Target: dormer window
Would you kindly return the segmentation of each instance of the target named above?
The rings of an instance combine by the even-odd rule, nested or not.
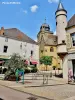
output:
[[[45,31],[49,31],[49,28],[47,27],[45,27]]]

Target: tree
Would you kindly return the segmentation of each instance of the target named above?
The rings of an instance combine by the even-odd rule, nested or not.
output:
[[[52,63],[52,57],[50,56],[44,56],[40,58],[40,63],[46,65],[46,72],[47,70],[47,65],[51,65]]]
[[[20,70],[25,68],[25,63],[21,56],[18,54],[14,53],[8,61],[6,61],[5,66],[8,67],[8,71],[7,69],[8,72],[7,73],[11,74],[12,73],[16,74],[15,73],[18,68]]]

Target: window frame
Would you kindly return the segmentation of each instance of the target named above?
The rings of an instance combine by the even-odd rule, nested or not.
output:
[[[52,47],[50,47],[50,52],[54,52],[54,48]]]
[[[32,49],[31,52],[31,56],[33,56],[34,51]]]
[[[8,48],[8,46],[4,45],[3,49],[3,53],[7,53]],[[7,48],[5,48],[6,46]],[[5,51],[5,49],[6,49],[6,50]]]
[[[71,38],[71,43],[72,47],[75,47],[75,40],[74,40],[73,39],[73,35],[72,37],[73,33],[75,38],[75,32],[70,34]],[[73,44],[73,40],[74,42]]]

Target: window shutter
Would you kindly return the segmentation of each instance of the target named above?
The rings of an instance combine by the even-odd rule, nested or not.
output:
[[[71,39],[70,34],[67,33],[66,38],[67,49],[70,49],[71,47]]]

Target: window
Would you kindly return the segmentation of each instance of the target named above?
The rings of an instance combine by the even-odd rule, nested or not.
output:
[[[47,50],[44,51],[47,52]]]
[[[72,35],[71,33],[72,42],[72,46],[75,46],[75,33],[73,33]]]
[[[22,49],[22,42],[20,45],[20,49]]]
[[[4,36],[4,33],[3,34]]]
[[[52,46],[50,49],[50,52],[54,52],[54,48]]]
[[[65,42],[65,40],[62,40],[63,45]]]
[[[5,41],[6,42],[8,42],[8,38],[6,36]]]
[[[45,27],[45,31],[49,31],[49,28],[47,27]]]
[[[54,42],[55,43],[58,41],[55,39]]]
[[[56,25],[57,27],[57,23],[56,21]]]
[[[8,48],[8,46],[4,46],[3,52],[6,53]]]
[[[43,53],[43,50],[41,50],[41,53]]]
[[[25,46],[26,48],[27,44],[26,42],[24,46]]]
[[[33,51],[31,49],[31,57],[33,55]]]

